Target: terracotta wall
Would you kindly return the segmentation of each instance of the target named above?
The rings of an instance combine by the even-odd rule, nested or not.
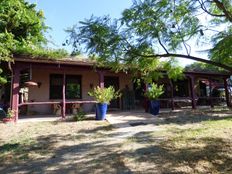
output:
[[[62,72],[61,71],[45,69],[33,69],[32,81],[41,82],[41,84],[40,88],[36,87],[30,87],[29,90],[29,101],[57,101],[55,100],[50,100],[49,97],[49,80],[50,74],[62,74]],[[81,71],[77,69],[78,70],[72,71],[67,71],[66,74],[75,75],[81,75],[82,77],[82,99],[84,100],[88,100],[93,99],[89,96],[88,95],[88,91],[90,91],[90,84],[92,84],[96,87],[99,83],[99,78],[98,73],[92,70],[81,70]],[[32,114],[50,114],[53,112],[52,107],[51,105],[36,105],[32,106],[28,106],[28,112]],[[119,78],[119,83],[120,89],[123,89],[127,84],[132,90],[132,84],[130,76],[126,74],[120,73],[112,73],[108,72],[104,75],[111,76],[118,76]],[[94,111],[94,105],[92,104],[85,104],[84,103],[83,108],[86,112],[89,112]]]

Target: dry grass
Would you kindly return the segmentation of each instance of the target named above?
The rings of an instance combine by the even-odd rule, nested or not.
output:
[[[232,116],[231,111],[222,112],[191,112],[181,113],[167,117],[164,122],[159,125],[161,131],[149,132],[141,132],[132,137],[128,138],[127,142],[123,144],[124,158],[127,162],[127,166],[132,170],[139,172],[147,171],[145,173],[187,173],[185,174],[200,173],[204,174],[207,173],[232,173]]]
[[[87,121],[75,122],[52,122],[22,123],[15,125],[10,125],[0,124],[0,164],[0,173],[102,173],[184,173],[188,174],[197,173],[232,173],[232,111],[206,111],[202,112],[185,112],[160,115],[162,121],[156,126],[161,129],[149,132],[140,132],[131,137],[117,141],[114,137],[114,128],[106,122]]]

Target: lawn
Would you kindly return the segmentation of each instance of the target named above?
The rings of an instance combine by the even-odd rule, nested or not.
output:
[[[192,112],[188,111],[179,113],[163,114],[159,116],[160,120],[157,124],[151,125],[159,128],[154,131],[142,131],[129,137],[119,139],[114,137],[117,129],[111,126],[108,122],[104,121],[97,122],[93,120],[89,120],[78,122],[52,122],[20,123],[16,125],[6,124],[0,123],[1,134],[0,135],[0,173],[102,173],[184,173],[188,174],[197,173],[232,173],[232,111],[198,111]]]

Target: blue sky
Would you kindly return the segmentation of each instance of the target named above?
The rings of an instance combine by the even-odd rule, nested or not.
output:
[[[118,18],[121,14],[124,9],[129,8],[132,4],[132,0],[27,0],[28,2],[37,4],[37,10],[43,10],[46,18],[46,24],[53,29],[48,31],[47,36],[48,39],[56,45],[49,44],[50,47],[57,48],[64,48],[71,52],[71,47],[63,47],[62,44],[66,40],[67,34],[64,30],[69,27],[71,27],[79,22],[89,18],[93,15],[98,16],[109,15],[113,18]],[[191,64],[193,61],[185,59],[179,59],[181,65]],[[202,57],[201,53],[196,52],[195,48],[192,48],[193,55]]]
[[[132,0],[27,0],[31,3],[37,3],[37,9],[43,10],[46,18],[46,24],[53,29],[48,32],[48,39],[56,44],[55,48],[62,48],[62,44],[67,36],[64,30],[65,29],[72,26],[80,21],[90,18],[92,14],[96,16],[109,15],[114,18],[120,17],[121,13],[125,8],[129,8],[132,4]]]

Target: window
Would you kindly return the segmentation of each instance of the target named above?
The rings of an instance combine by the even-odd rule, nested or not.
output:
[[[81,93],[81,76],[77,75],[66,75],[66,98],[69,99],[80,99],[82,98]],[[63,80],[63,75],[61,74],[51,74],[50,77],[50,99],[62,99]]]
[[[71,75],[67,75],[66,78],[66,98],[69,99],[81,99],[81,76]]]
[[[189,97],[189,83],[187,79],[183,80],[178,80],[174,82],[173,83],[173,93],[174,97]]]
[[[50,75],[50,99],[62,99],[62,89],[63,79],[63,75],[59,74],[54,74]]]

